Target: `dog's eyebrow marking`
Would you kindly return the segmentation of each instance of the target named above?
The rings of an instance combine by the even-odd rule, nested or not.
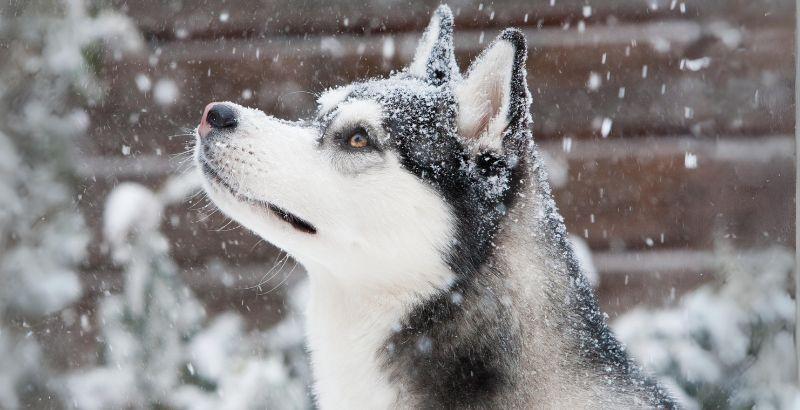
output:
[[[350,95],[353,86],[351,85],[335,88],[328,90],[321,94],[317,101],[319,107],[317,117],[320,118],[324,116],[336,107]]]
[[[352,100],[340,105],[339,104],[336,116],[331,123],[330,127],[335,130],[348,126],[353,126],[361,124],[366,125],[379,126],[382,124],[383,112],[381,105],[376,102],[368,100]]]

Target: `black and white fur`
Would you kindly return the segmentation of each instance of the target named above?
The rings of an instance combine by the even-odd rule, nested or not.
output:
[[[311,121],[289,122],[265,115],[260,111],[224,102],[236,115],[236,127],[217,128],[197,138],[196,159],[206,175],[205,188],[214,202],[227,214],[296,258],[310,274],[311,299],[307,312],[307,333],[315,380],[315,394],[320,408],[610,408],[675,407],[665,390],[641,374],[611,333],[570,247],[563,221],[557,210],[530,131],[530,98],[526,77],[526,42],[519,30],[507,29],[477,58],[463,78],[457,67],[453,51],[453,16],[445,5],[436,11],[409,68],[391,77],[359,82],[328,91],[319,100],[319,115]],[[357,127],[367,133],[370,146],[356,150],[345,141]]]

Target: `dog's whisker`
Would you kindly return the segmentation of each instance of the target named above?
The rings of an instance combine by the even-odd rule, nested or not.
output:
[[[205,191],[201,189],[199,189],[196,191],[187,198],[188,202],[196,199],[201,198],[207,199]]]
[[[265,283],[265,279],[282,261],[284,256],[290,255],[282,250],[278,250],[278,253],[272,261],[272,265],[266,273],[264,273],[255,285],[249,286],[241,289],[254,289],[264,284]]]
[[[281,250],[276,257],[271,268],[264,274],[257,284],[243,288],[244,289],[252,289],[259,288],[266,283],[271,279],[270,275],[277,269],[280,264],[285,262],[288,258],[288,254]]]
[[[171,159],[178,159],[182,157],[185,158],[190,158],[193,156],[194,152],[194,148],[192,148],[176,153],[174,153],[170,155]]]
[[[293,266],[283,279],[276,285],[272,288],[266,292],[259,294],[260,296],[263,295],[267,295],[276,290],[280,288],[281,286],[287,282],[296,268],[298,264],[299,263],[295,261]]]
[[[315,98],[316,99],[320,97],[320,93],[318,93],[308,90],[295,90],[297,91],[292,91],[283,93],[278,97],[280,98],[291,95],[295,94],[302,93],[308,94],[314,96]]]
[[[237,229],[239,229],[240,225],[230,218],[224,225],[212,231],[215,232],[228,232],[233,231]],[[225,229],[232,225],[233,225],[230,229]]]
[[[285,253],[285,255],[281,261],[279,266],[273,267],[271,274],[267,277],[261,280],[259,284],[256,286],[259,290],[265,284],[273,280],[283,270],[287,263],[289,259],[288,253]]]
[[[204,190],[198,190],[195,194],[187,199],[190,205],[188,209],[189,211],[198,212],[202,212],[206,209],[213,204],[207,194]]]
[[[208,214],[193,222],[196,223],[200,223],[204,222],[213,216],[218,212],[218,209],[215,208]]]
[[[253,245],[249,250],[249,252],[252,252],[259,244],[264,243],[264,239],[263,238],[259,238]]]

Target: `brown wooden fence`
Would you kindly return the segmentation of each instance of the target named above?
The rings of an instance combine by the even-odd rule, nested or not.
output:
[[[794,246],[793,41],[793,0],[561,0],[480,2],[461,0],[450,3],[456,16],[456,53],[462,68],[505,26],[521,27],[529,41],[528,79],[534,99],[534,136],[557,169],[555,194],[570,231],[589,242],[603,278],[599,291],[606,308],[617,310],[638,302],[659,302],[702,281],[711,266],[709,253],[720,240],[742,250],[775,245]],[[401,69],[411,58],[417,40],[437,2],[378,1],[230,1],[175,0],[163,2],[113,1],[136,20],[148,44],[140,55],[107,58],[102,73],[111,93],[92,107],[93,128],[85,142],[83,209],[97,227],[105,194],[117,183],[126,179],[157,185],[178,166],[171,156],[185,150],[190,138],[178,135],[197,124],[203,106],[209,101],[230,100],[288,118],[302,117],[314,109],[315,94],[328,87]],[[213,287],[221,281],[206,269],[211,264],[240,265],[257,272],[267,266],[276,251],[242,229],[218,231],[226,222],[219,214],[205,218],[197,203],[172,208],[164,226],[172,240],[174,257],[186,270],[196,288],[223,296],[225,307],[253,295]],[[85,268],[88,277],[112,269],[96,240],[94,256]]]

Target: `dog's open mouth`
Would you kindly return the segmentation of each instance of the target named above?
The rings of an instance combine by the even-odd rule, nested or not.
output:
[[[198,159],[201,164],[203,173],[209,178],[229,191],[233,196],[239,200],[261,208],[267,209],[299,231],[309,234],[316,234],[317,230],[312,224],[297,216],[273,204],[266,201],[254,199],[239,193],[224,179],[202,158]]]

